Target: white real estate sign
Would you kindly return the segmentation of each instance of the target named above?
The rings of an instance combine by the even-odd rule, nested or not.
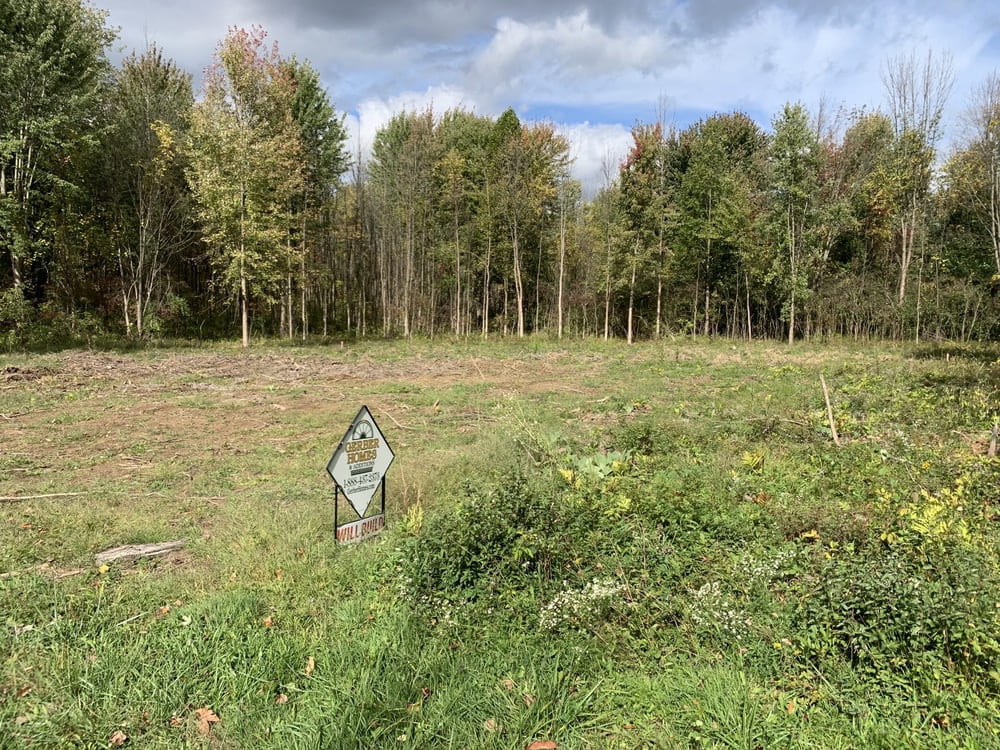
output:
[[[347,498],[359,517],[363,519],[373,497],[378,490],[387,471],[394,459],[394,454],[365,405],[361,407],[327,465],[327,471]]]

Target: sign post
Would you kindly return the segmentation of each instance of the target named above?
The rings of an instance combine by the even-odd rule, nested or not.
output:
[[[349,427],[326,467],[328,473],[335,482],[335,526],[337,543],[352,543],[373,536],[381,531],[385,524],[385,475],[394,458],[394,454],[367,407],[363,405]],[[340,526],[338,511],[341,491],[358,515],[358,520]],[[366,516],[373,496],[381,489],[381,510],[377,515]]]

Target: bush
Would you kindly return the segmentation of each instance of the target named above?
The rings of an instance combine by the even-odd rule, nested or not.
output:
[[[21,288],[11,288],[0,292],[0,331],[4,331],[0,343],[7,351],[13,350],[23,343],[24,332],[28,325],[32,315],[32,306],[24,297]]]
[[[466,486],[464,496],[456,506],[425,518],[419,534],[406,540],[402,546],[400,568],[406,593],[417,601],[422,597],[443,595],[474,599],[480,593],[497,589],[501,582],[541,571],[547,574],[556,564],[552,540],[555,516],[552,498],[540,487],[530,488],[523,474],[514,473],[503,476],[494,486],[484,490]]]
[[[903,542],[858,554],[841,552],[822,562],[815,574],[802,580],[812,593],[805,592],[797,623],[800,647],[819,662],[830,657],[847,660],[860,674],[881,680],[899,680],[901,684],[934,685],[944,672],[959,671],[981,688],[996,692],[1000,687],[1000,602],[997,572],[988,557],[973,547],[942,539],[939,543],[916,546]]]

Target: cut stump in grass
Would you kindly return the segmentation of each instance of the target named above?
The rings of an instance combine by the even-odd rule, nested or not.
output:
[[[107,564],[114,561],[136,559],[144,557],[152,557],[162,555],[182,548],[186,543],[186,538],[162,543],[130,545],[125,545],[100,552],[95,555],[95,561],[97,565]]]

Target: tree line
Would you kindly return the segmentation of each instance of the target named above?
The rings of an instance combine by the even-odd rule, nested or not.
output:
[[[370,159],[349,158],[346,128],[310,62],[283,56],[262,29],[234,29],[221,41],[196,98],[191,77],[154,45],[111,66],[106,53],[114,38],[103,12],[76,0],[6,0],[0,27],[0,279],[0,334],[8,347],[105,331],[136,338],[167,336],[267,336],[525,335],[532,332],[628,339],[670,336],[915,338],[1000,339],[1000,77],[994,72],[973,95],[952,153],[942,155],[943,113],[954,80],[948,58],[907,56],[885,64],[886,109],[813,111],[789,102],[765,129],[741,112],[718,113],[680,129],[659,121],[633,125],[631,146],[621,163],[606,160],[601,190],[587,197],[572,177],[569,143],[550,123],[523,123],[512,108],[495,118],[463,110],[399,112],[376,133]]]

